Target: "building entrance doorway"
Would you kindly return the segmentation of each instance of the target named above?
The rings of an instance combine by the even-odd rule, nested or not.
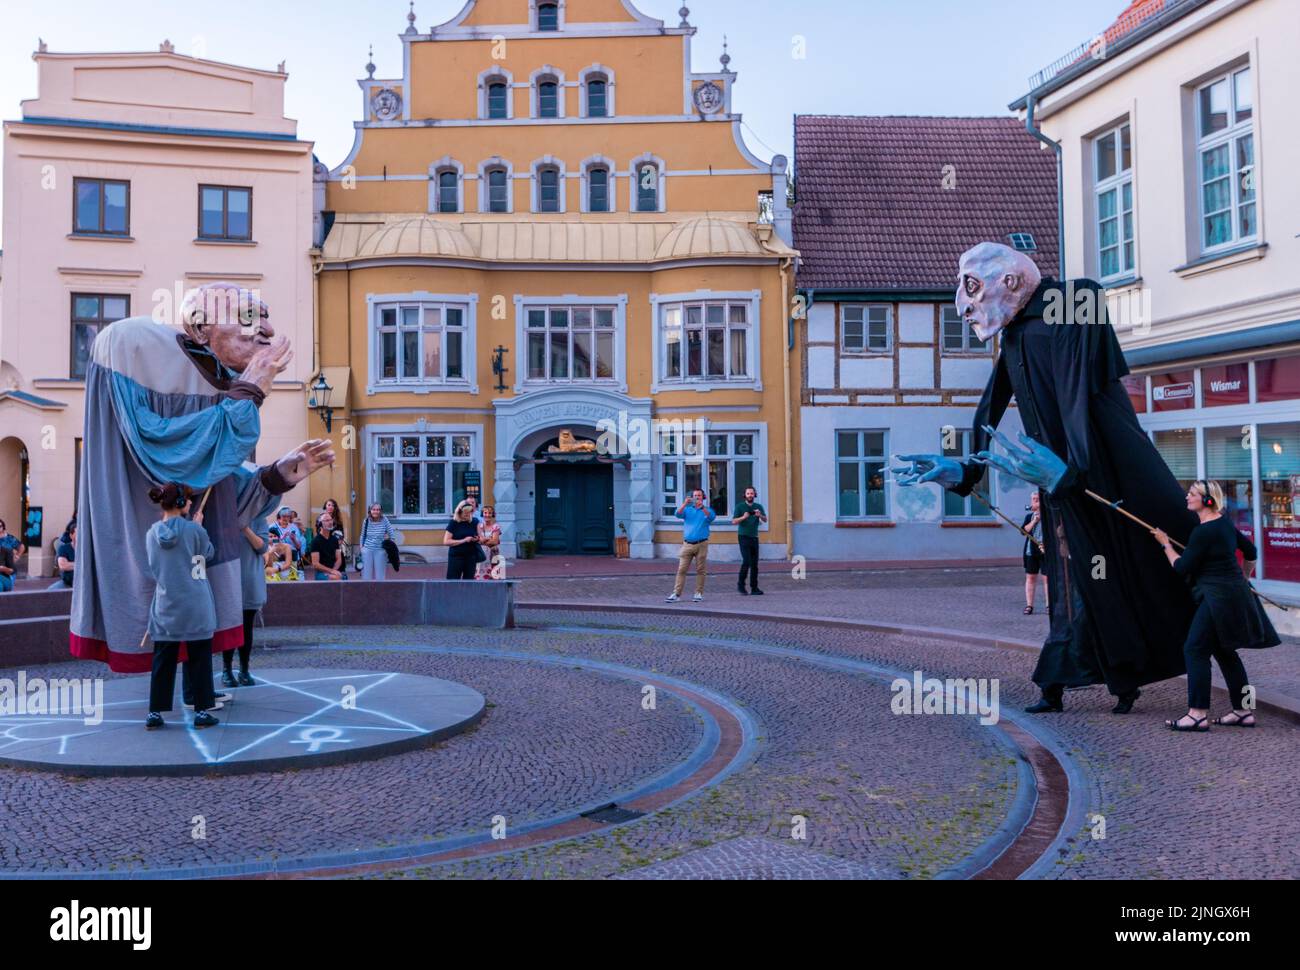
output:
[[[613,469],[609,464],[581,462],[537,464],[535,485],[537,550],[541,554],[608,555],[613,553],[614,524]]]

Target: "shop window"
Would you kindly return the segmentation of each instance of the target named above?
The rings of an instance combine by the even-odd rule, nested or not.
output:
[[[1174,476],[1185,490],[1198,478],[1196,433],[1193,428],[1154,431],[1153,440],[1157,450]]]
[[[1259,425],[1257,429],[1261,483],[1261,503],[1263,540],[1261,544],[1262,568],[1261,578],[1300,583],[1300,422]]]
[[[378,435],[374,439],[372,495],[387,515],[402,518],[448,516],[466,496],[466,474],[474,468],[474,435],[453,433],[413,434]]]
[[[747,430],[740,432],[713,433],[690,433],[679,436],[665,436],[662,440],[663,456],[660,463],[661,511],[664,519],[674,518],[676,510],[697,488],[703,489],[709,504],[719,518],[728,522],[737,496],[743,496],[746,488],[759,486],[755,478],[757,463],[762,457],[756,453],[759,438],[756,432]]]

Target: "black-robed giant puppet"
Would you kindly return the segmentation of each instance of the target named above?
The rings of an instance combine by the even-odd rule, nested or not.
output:
[[[901,486],[934,481],[962,496],[970,493],[990,465],[1042,489],[1045,559],[1051,602],[1051,627],[1033,677],[1044,695],[1029,711],[1061,710],[1063,688],[1103,683],[1119,698],[1116,713],[1127,713],[1144,685],[1184,673],[1183,644],[1194,610],[1189,588],[1169,567],[1147,532],[1084,494],[1090,488],[1184,543],[1197,520],[1186,508],[1184,492],[1141,427],[1120,379],[1129,372],[1117,339],[1106,317],[1104,293],[1094,281],[1044,281],[1031,259],[1005,246],[984,242],[961,257],[957,307],[982,340],[1002,332],[1002,349],[976,412],[973,435],[976,454],[963,462],[933,454],[899,456],[911,466],[893,469]],[[1024,429],[1019,446],[994,430],[1014,397]],[[1005,446],[1006,455],[991,453],[991,438]]]

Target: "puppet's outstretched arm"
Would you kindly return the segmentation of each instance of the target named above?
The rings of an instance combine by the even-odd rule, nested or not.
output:
[[[1046,489],[1049,493],[1054,492],[1066,477],[1069,470],[1068,465],[1050,449],[1023,432],[1019,432],[1020,446],[1016,445],[1005,435],[990,427],[985,427],[990,436],[1006,450],[1006,455],[999,455],[990,450],[983,450],[973,456],[973,460],[996,468],[1032,485]]]

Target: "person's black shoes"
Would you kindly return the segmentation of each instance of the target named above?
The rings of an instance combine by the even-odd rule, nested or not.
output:
[[[749,595],[749,591],[743,586],[738,586],[738,593],[741,595]]]
[[[750,593],[752,595],[764,595],[763,591],[757,588],[753,588]]]
[[[156,712],[150,712],[146,720],[145,726],[147,730],[154,730],[159,729],[165,726],[164,720],[160,713]]]
[[[226,668],[222,674],[221,683],[223,687],[230,688],[238,686],[238,684],[230,668]]]
[[[245,669],[240,671],[237,682],[239,686],[249,687],[256,686],[256,681],[252,678],[247,670]]]
[[[1038,714],[1052,712],[1058,713],[1063,712],[1063,702],[1059,699],[1051,699],[1044,695],[1035,703],[1025,708],[1025,712],[1033,714]]]
[[[1131,692],[1123,694],[1118,696],[1116,705],[1111,711],[1115,714],[1126,714],[1131,711],[1136,701],[1141,695],[1141,691],[1136,689]]]
[[[193,723],[194,728],[199,729],[207,728],[215,726],[220,723],[219,719],[205,711],[195,712]]]

